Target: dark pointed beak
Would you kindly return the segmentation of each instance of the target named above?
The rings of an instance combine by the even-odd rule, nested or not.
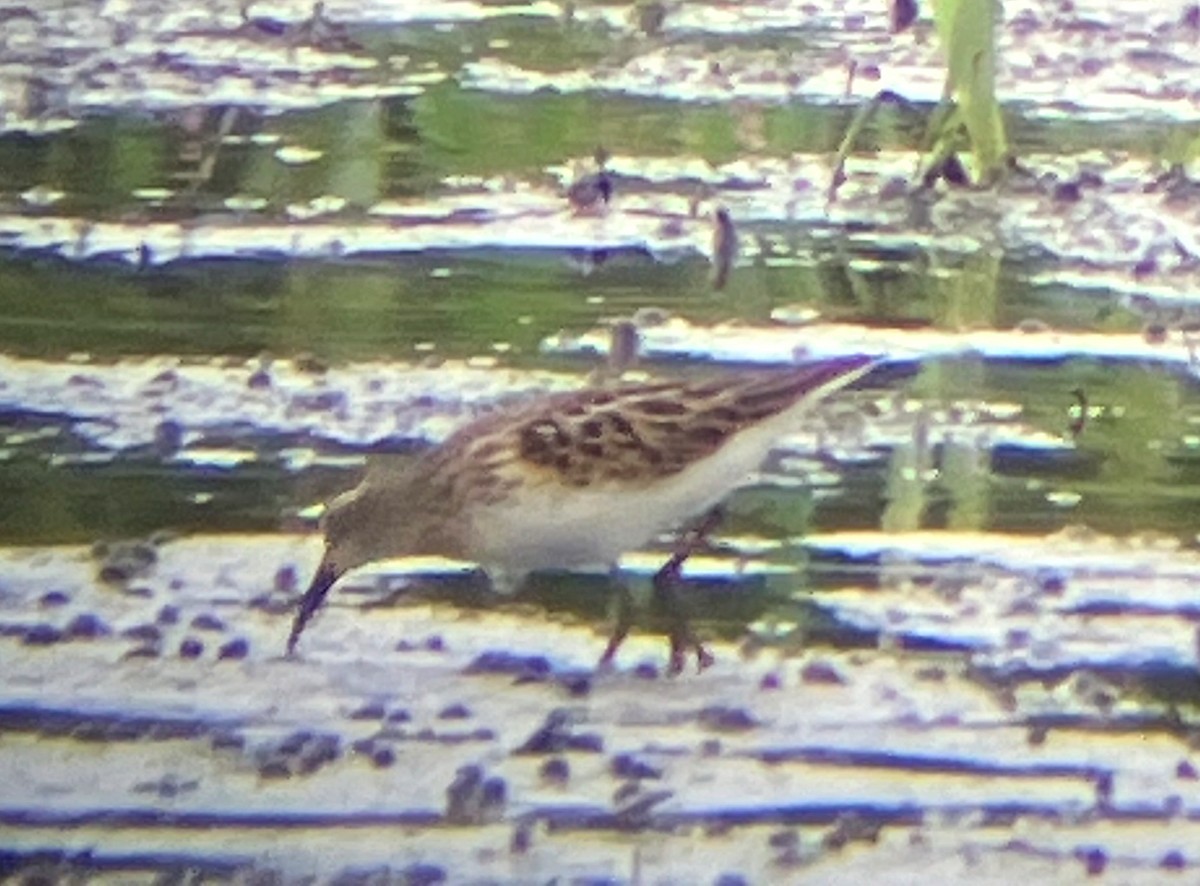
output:
[[[286,648],[288,656],[292,654],[303,630],[322,605],[328,593],[341,574],[332,561],[327,550],[310,585],[302,597],[293,621]]]

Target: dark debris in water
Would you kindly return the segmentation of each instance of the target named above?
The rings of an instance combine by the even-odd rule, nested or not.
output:
[[[713,705],[701,709],[697,715],[697,720],[700,725],[708,730],[720,732],[741,732],[751,730],[759,726],[759,722],[754,715],[744,708],[720,705]]]
[[[132,715],[127,713],[97,713],[24,705],[0,705],[0,731],[30,734],[45,738],[74,738],[92,741],[159,741],[192,740],[211,736],[226,728],[209,718],[195,720]]]
[[[345,868],[334,876],[329,882],[331,886],[436,886],[448,882],[448,874],[446,869],[436,864],[418,862],[399,868],[393,868],[385,866],[375,867],[358,866]]]
[[[266,779],[290,778],[314,773],[323,767],[337,761],[342,755],[342,741],[339,735],[331,733],[318,733],[300,729],[272,743],[259,747],[255,752],[255,758],[260,776]]]
[[[545,656],[516,654],[505,650],[489,650],[478,655],[464,670],[464,674],[496,674],[513,676],[521,680],[541,680],[549,678],[552,672],[552,665]]]
[[[246,658],[249,652],[249,642],[244,638],[235,638],[221,645],[218,650],[217,657],[220,660],[240,660]]]
[[[598,753],[603,751],[603,741],[600,736],[589,733],[575,733],[575,715],[567,709],[559,708],[550,712],[542,724],[513,752],[520,755],[533,755],[556,754],[571,750],[592,753]]]
[[[487,776],[483,768],[475,765],[460,767],[445,793],[445,818],[448,823],[459,825],[480,825],[495,822],[502,817],[507,800],[508,788],[504,779],[498,776]]]

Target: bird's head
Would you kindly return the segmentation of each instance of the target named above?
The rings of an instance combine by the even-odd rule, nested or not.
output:
[[[422,521],[410,519],[421,507],[410,471],[391,471],[386,474],[374,474],[358,487],[335,498],[328,506],[321,522],[325,543],[323,557],[309,587],[304,593],[294,619],[287,646],[289,654],[293,651],[303,630],[316,613],[339,578],[357,567],[379,560],[427,552]]]

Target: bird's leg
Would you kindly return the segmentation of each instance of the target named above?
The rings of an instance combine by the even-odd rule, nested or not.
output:
[[[617,583],[617,608],[614,628],[604,652],[599,660],[598,667],[603,668],[611,667],[618,650],[623,643],[633,625],[634,619],[634,605],[632,595],[627,584],[617,574],[617,570],[613,569],[614,579]]]
[[[695,649],[698,671],[702,671],[714,663],[714,657],[699,641],[690,627],[685,609],[679,599],[676,587],[680,583],[682,565],[695,551],[704,547],[707,542],[707,535],[714,530],[724,516],[721,508],[714,508],[694,527],[682,536],[674,553],[655,575],[652,583],[656,601],[668,615],[670,622],[668,637],[670,648],[670,660],[668,672],[673,675],[682,673],[685,658],[689,649]]]

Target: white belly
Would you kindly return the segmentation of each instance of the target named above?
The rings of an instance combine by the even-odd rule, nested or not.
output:
[[[472,521],[472,553],[482,566],[516,573],[555,568],[614,564],[622,554],[634,550],[661,533],[700,516],[748,481],[763,461],[780,431],[780,417],[739,433],[714,454],[679,473],[644,484],[611,484],[599,487],[573,488],[547,484],[515,495],[513,501],[476,513]]]

